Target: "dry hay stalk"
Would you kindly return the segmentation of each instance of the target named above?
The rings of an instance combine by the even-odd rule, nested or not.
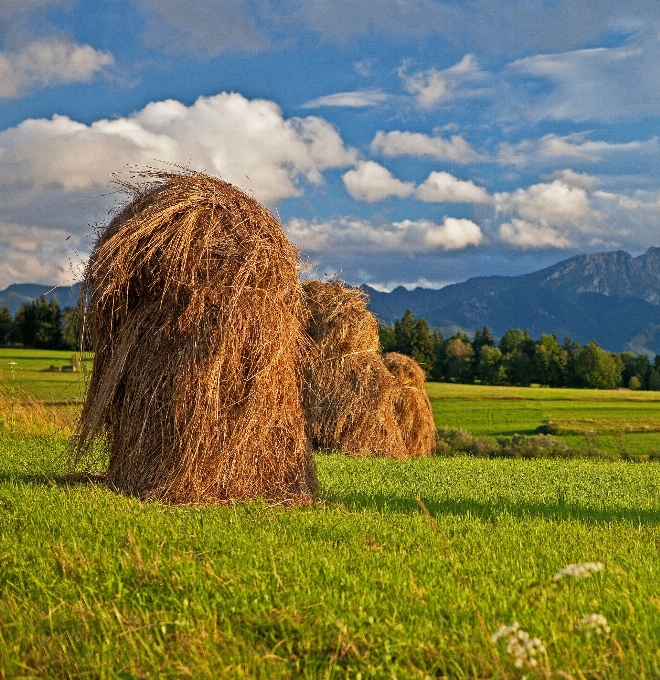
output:
[[[317,487],[313,460],[307,448],[300,394],[302,358],[306,351],[303,329],[304,307],[298,273],[298,257],[275,217],[251,197],[229,184],[202,174],[154,173],[150,184],[125,185],[135,196],[101,233],[86,269],[83,294],[89,301],[96,342],[94,366],[73,449],[78,461],[92,450],[96,438],[105,439],[109,452],[108,482],[123,491],[147,499],[160,499],[176,503],[217,502],[260,496],[273,501],[306,501]]]
[[[391,352],[383,355],[384,364],[397,381],[400,387],[398,394],[394,402],[394,408],[405,446],[410,456],[421,457],[430,455],[436,447],[436,431],[431,404],[424,389],[425,373],[419,364],[413,358],[397,353]]]
[[[316,351],[312,356],[307,369],[304,402],[307,419],[307,433],[313,449],[329,451],[338,450],[353,456],[368,455],[395,458],[405,458],[407,454],[394,413],[393,402],[399,388],[396,381],[384,366],[381,356],[376,319],[366,306],[367,298],[361,290],[347,287],[340,281],[323,282],[308,281],[303,284],[309,313],[308,332],[316,345]]]

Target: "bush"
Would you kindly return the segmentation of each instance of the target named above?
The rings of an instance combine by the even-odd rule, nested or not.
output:
[[[549,435],[541,434],[531,436],[515,434],[512,438],[504,437],[499,437],[495,440],[487,437],[476,437],[469,432],[460,428],[453,429],[441,427],[437,431],[437,447],[435,455],[447,457],[462,455],[484,458],[568,458],[576,456],[575,452],[566,445]]]

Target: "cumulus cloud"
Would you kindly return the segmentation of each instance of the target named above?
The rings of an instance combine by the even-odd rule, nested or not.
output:
[[[591,208],[587,192],[584,188],[570,185],[559,178],[549,183],[540,183],[533,185],[526,189],[520,188],[511,193],[507,192],[495,193],[494,198],[497,212],[503,214],[515,213],[524,219],[532,223],[545,223],[555,226],[568,226],[581,223],[585,229],[585,221],[589,221],[596,216]]]
[[[405,91],[414,96],[418,106],[423,109],[429,109],[433,108],[443,101],[457,97],[473,96],[478,93],[469,85],[486,80],[487,75],[481,71],[474,55],[467,54],[460,62],[451,67],[441,70],[433,68],[409,74],[408,70],[409,64],[405,62],[399,70],[399,76]]]
[[[511,221],[501,224],[499,230],[499,236],[501,240],[510,244],[524,249],[531,248],[567,248],[572,245],[567,236],[546,225],[535,224],[514,217]]]
[[[301,219],[292,219],[284,226],[290,238],[303,249],[318,253],[398,253],[406,255],[427,254],[432,251],[446,251],[463,249],[471,245],[479,245],[483,240],[483,235],[479,226],[470,220],[445,217],[442,225],[428,220],[405,220],[400,222],[377,224],[359,218],[341,217],[336,219],[325,221],[312,221]]]
[[[520,188],[513,192],[495,193],[494,198],[497,214],[512,215],[511,221],[502,224],[499,229],[500,238],[509,243],[525,248],[536,248],[545,247],[566,248],[574,243],[569,234],[591,233],[597,230],[604,217],[592,206],[588,192],[584,187],[584,178],[570,171],[564,171],[562,179],[555,179],[551,182],[535,184],[526,189]]]
[[[584,173],[575,172],[574,170],[569,168],[556,171],[549,175],[543,177],[544,180],[559,180],[568,186],[579,187],[590,191],[595,189],[601,184],[601,180],[597,177]]]
[[[360,161],[354,169],[350,170],[343,175],[343,180],[349,194],[355,199],[371,203],[383,200],[391,196],[402,198],[410,196],[415,188],[414,183],[404,182],[393,176],[391,172],[379,164],[373,161]]]
[[[71,233],[61,229],[51,229],[0,222],[0,260],[2,264],[0,271],[0,290],[11,284],[33,282],[49,284],[71,283],[80,272],[75,268],[78,263],[72,250],[73,245],[81,246],[77,237],[71,238]]]
[[[413,182],[404,182],[397,178],[386,168],[374,161],[359,161],[356,167],[343,175],[343,180],[349,194],[356,200],[372,203],[394,196],[401,198],[412,196],[422,201],[432,203],[491,203],[492,199],[484,188],[476,185],[471,181],[460,180],[445,171],[432,171],[423,183],[416,187]]]
[[[354,108],[363,108],[377,105],[387,100],[389,96],[379,90],[364,90],[360,91],[335,93],[317,98],[304,103],[301,108],[341,107]]]
[[[24,90],[31,87],[44,87],[59,83],[89,82],[100,72],[115,62],[111,53],[97,50],[88,45],[81,45],[58,38],[48,38],[29,43],[16,52],[0,52],[0,97],[7,98],[18,96]]]
[[[190,107],[173,100],[152,103],[129,117],[97,121],[87,126],[60,115],[49,119],[28,119],[16,127],[0,132],[0,186],[11,187],[13,194],[27,196],[48,187],[56,187],[70,193],[108,185],[111,173],[124,170],[128,164],[153,165],[155,160],[184,164],[218,174],[226,180],[253,191],[259,200],[271,204],[283,198],[300,195],[302,180],[318,185],[323,182],[322,171],[331,168],[354,165],[356,152],[345,147],[337,130],[325,120],[315,117],[285,119],[276,103],[264,100],[249,100],[239,94],[224,93],[211,97],[201,97]]]
[[[415,197],[425,202],[481,203],[490,203],[492,199],[484,188],[476,185],[471,181],[460,180],[445,171],[437,172],[431,173],[423,183],[416,188]]]
[[[430,136],[425,134],[406,131],[392,131],[388,132],[378,131],[371,144],[372,153],[380,153],[386,157],[410,156],[419,157],[427,157],[443,161],[450,161],[463,164],[474,162],[480,159],[478,155],[464,138],[458,135],[452,135],[449,140],[438,136]]]

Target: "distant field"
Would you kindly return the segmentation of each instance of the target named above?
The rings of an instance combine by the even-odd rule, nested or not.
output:
[[[587,434],[601,451],[614,453],[622,446],[631,454],[648,453],[652,450],[660,451],[660,392],[619,390],[596,390],[504,387],[439,383],[427,383],[426,389],[432,402],[436,425],[468,430],[474,434],[491,436],[536,433],[538,428],[552,423],[555,436],[577,450],[587,446]]]
[[[16,386],[24,390],[34,398],[51,402],[80,402],[84,391],[84,372],[69,373],[45,372],[52,365],[59,367],[71,365],[71,358],[75,353],[71,351],[0,348],[0,384],[10,387]]]
[[[632,455],[645,454],[660,450],[660,392],[505,387],[435,383],[427,383],[426,388],[432,402],[436,425],[464,429],[476,435],[492,436],[536,433],[540,427],[552,425],[551,433],[576,450],[584,449],[587,444],[605,453],[617,453],[623,448]],[[85,371],[73,373],[45,372],[51,365],[62,366],[70,365],[73,352],[44,350],[0,349],[0,391],[15,388],[17,394],[29,395],[61,411],[70,421],[82,401],[85,385]],[[88,374],[91,365],[91,358],[84,362]],[[15,362],[12,373],[10,362]]]

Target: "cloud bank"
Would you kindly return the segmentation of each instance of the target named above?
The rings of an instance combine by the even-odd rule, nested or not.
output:
[[[318,221],[295,218],[285,224],[285,229],[292,241],[305,250],[315,253],[364,253],[373,255],[391,253],[398,253],[404,255],[428,254],[434,251],[449,251],[463,249],[471,245],[479,245],[483,240],[483,234],[479,226],[470,220],[445,217],[442,223],[438,224],[429,220],[405,220],[397,222],[379,224],[363,219],[351,217],[341,217],[330,220]]]

